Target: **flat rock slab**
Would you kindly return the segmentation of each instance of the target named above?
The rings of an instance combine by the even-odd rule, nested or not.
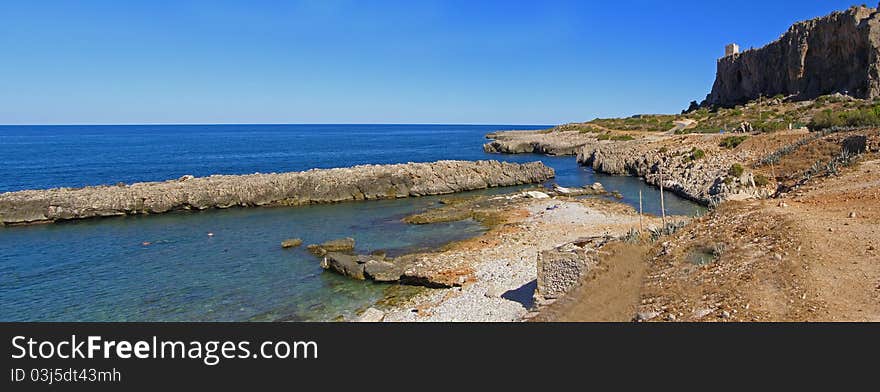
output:
[[[17,191],[0,194],[0,222],[4,225],[79,219],[96,217],[161,213],[180,210],[279,205],[295,205],[444,194],[492,187],[509,186],[542,182],[554,176],[554,170],[539,162],[520,164],[492,161],[438,161],[429,163],[415,163],[384,165],[362,165],[349,168],[317,169],[301,172],[240,175],[216,175],[198,178],[187,176],[164,182],[149,182],[126,185]]]

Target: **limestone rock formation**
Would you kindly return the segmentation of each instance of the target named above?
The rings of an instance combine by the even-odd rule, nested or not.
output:
[[[95,217],[161,213],[180,210],[277,205],[295,205],[444,194],[462,191],[542,182],[554,176],[554,170],[538,162],[520,164],[492,161],[438,161],[429,163],[416,163],[385,165],[365,165],[348,168],[317,169],[301,172],[241,175],[218,175],[196,178],[190,176],[175,180],[124,185],[18,191],[0,194],[0,221],[3,225],[78,219]]]
[[[551,155],[576,155],[578,150],[583,146],[589,143],[595,143],[597,137],[593,134],[568,131],[547,132],[543,131],[498,131],[485,136],[492,141],[483,145],[484,151],[490,153],[504,153],[509,154],[532,153]]]
[[[311,244],[306,247],[312,253],[319,256],[323,256],[330,252],[351,253],[353,252],[355,245],[355,239],[348,237],[346,238],[332,240],[319,244]]]
[[[752,162],[757,158],[755,152],[745,149],[725,149],[719,147],[719,142],[726,136],[715,134],[709,135],[694,134],[690,135],[677,135],[665,140],[647,141],[624,141],[584,146],[577,157],[578,163],[592,167],[597,172],[610,174],[643,177],[646,183],[657,186],[662,182],[664,188],[686,198],[707,205],[729,199],[761,198],[769,196],[770,191],[739,179],[732,178],[725,181],[728,177],[728,171],[732,164]],[[694,159],[694,150],[701,150],[704,156]]]
[[[863,99],[872,99],[880,96],[880,16],[875,8],[859,6],[822,17],[794,24],[777,40],[761,48],[726,56],[718,60],[716,78],[711,92],[701,106],[729,107],[762,97],[791,96],[798,100],[812,99],[822,95],[840,93]]]

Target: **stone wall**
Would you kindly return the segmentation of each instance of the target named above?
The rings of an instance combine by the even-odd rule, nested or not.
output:
[[[557,299],[579,284],[583,276],[598,263],[597,250],[608,240],[604,237],[590,237],[563,244],[552,249],[541,251],[537,258],[537,287],[535,296],[539,303],[544,301]]]

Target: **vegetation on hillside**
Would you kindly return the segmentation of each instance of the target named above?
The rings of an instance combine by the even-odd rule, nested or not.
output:
[[[719,146],[724,148],[731,149],[738,147],[742,143],[749,137],[745,135],[741,135],[739,136],[732,136],[726,137],[720,142]]]
[[[764,98],[731,108],[697,108],[692,106],[691,111],[675,115],[654,114],[638,115],[622,118],[598,118],[587,122],[566,124],[549,129],[548,132],[563,131],[573,131],[599,134],[603,140],[615,140],[610,136],[601,136],[611,131],[640,132],[666,132],[676,127],[675,121],[694,120],[695,124],[684,129],[676,130],[676,134],[732,132],[745,129],[754,132],[773,132],[795,128],[806,127],[813,131],[839,127],[880,126],[880,101],[859,100],[839,95],[825,95],[813,101],[786,102],[783,96]],[[730,139],[721,147],[728,148],[735,148],[746,139]]]
[[[863,107],[843,110],[825,109],[814,115],[808,126],[813,130],[820,130],[837,127],[880,126],[880,104],[875,104],[869,107]]]
[[[602,119],[598,118],[586,123],[609,129],[627,131],[664,132],[669,130],[675,126],[673,122],[677,116],[673,115],[636,115],[631,117],[621,118],[612,118]]]

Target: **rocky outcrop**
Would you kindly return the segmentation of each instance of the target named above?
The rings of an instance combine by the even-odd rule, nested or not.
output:
[[[322,256],[328,253],[333,252],[350,253],[354,251],[355,241],[353,238],[348,237],[346,238],[332,240],[319,244],[311,244],[307,246],[308,250],[315,255]]]
[[[694,135],[676,136],[666,139],[649,142],[641,141],[631,141],[603,143],[593,146],[585,146],[577,156],[578,162],[592,167],[595,171],[610,174],[642,177],[649,184],[657,186],[661,185],[661,170],[663,188],[679,195],[706,205],[729,199],[762,198],[772,193],[772,189],[753,186],[752,173],[747,171],[738,177],[731,177],[728,172],[734,163],[744,165],[749,162],[754,162],[758,157],[757,153],[747,148],[727,149],[719,148],[719,142],[723,139],[724,135]]]
[[[880,18],[876,8],[853,7],[845,11],[833,13],[827,16],[794,24],[777,40],[761,48],[727,56],[718,60],[716,78],[712,90],[701,106],[719,106],[728,107],[744,103],[762,96],[771,97],[779,94],[801,100],[812,99],[824,94],[841,93],[858,98],[872,99],[880,95]]]
[[[501,131],[486,135],[487,139],[494,139],[483,146],[484,151],[490,153],[504,153],[508,154],[533,153],[551,155],[576,155],[579,149],[585,145],[596,141],[595,135],[590,133],[556,131],[552,132],[542,131]]]
[[[471,190],[542,182],[554,176],[553,170],[539,162],[519,164],[490,161],[439,161],[430,163],[416,163],[385,165],[367,165],[334,169],[315,169],[303,172],[241,175],[217,175],[201,178],[185,177],[172,181],[139,183],[128,185],[17,191],[0,194],[0,221],[3,225],[56,221],[111,216],[161,213],[178,210],[196,210],[242,206],[297,205],[443,194]]]
[[[282,248],[291,248],[298,247],[303,243],[302,239],[297,238],[293,238],[291,239],[283,240],[281,244]]]

